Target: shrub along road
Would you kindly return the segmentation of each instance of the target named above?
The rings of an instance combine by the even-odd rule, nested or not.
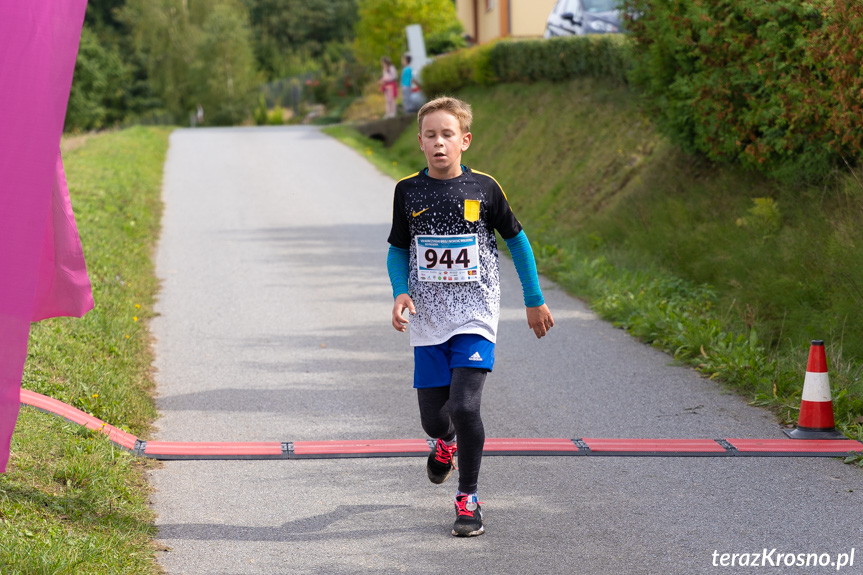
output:
[[[454,569],[492,573],[699,573],[743,553],[748,564],[784,561],[778,554],[849,554],[859,542],[857,513],[863,488],[860,471],[831,458],[485,457],[480,478],[480,499],[485,502],[486,536],[467,540],[451,538],[453,479],[439,487],[427,482],[423,458],[405,458],[280,461],[170,461],[152,473],[161,544],[160,561],[168,573],[448,573]],[[391,294],[385,264],[394,180],[379,174],[363,157],[311,127],[179,130],[173,133],[165,172],[163,230],[156,267],[163,284],[154,322],[159,418],[155,439],[170,441],[275,441],[423,438],[411,383],[412,359],[407,337],[390,327]],[[536,340],[526,326],[519,285],[510,261],[502,259],[503,301],[496,367],[486,384],[483,409],[487,437],[783,438],[774,418],[686,368],[669,365],[669,358],[594,317],[584,305],[547,282],[542,286],[557,323],[546,339]],[[859,548],[846,572],[861,572],[863,553]],[[812,568],[783,566],[781,573],[816,572]]]

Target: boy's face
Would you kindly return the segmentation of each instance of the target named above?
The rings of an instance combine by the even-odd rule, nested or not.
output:
[[[471,132],[463,133],[457,118],[449,112],[438,110],[424,117],[419,135],[420,146],[426,157],[430,176],[437,179],[449,179],[457,177],[462,173],[461,166],[461,154],[468,149],[471,141]]]

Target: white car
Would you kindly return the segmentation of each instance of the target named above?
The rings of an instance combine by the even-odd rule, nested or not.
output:
[[[559,36],[613,33],[622,32],[621,14],[618,6],[620,0],[558,0],[547,20],[544,38]]]

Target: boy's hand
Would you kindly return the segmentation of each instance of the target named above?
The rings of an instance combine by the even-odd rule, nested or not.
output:
[[[548,331],[554,326],[554,321],[550,311],[546,304],[536,307],[526,307],[528,324],[535,334],[538,339],[546,335]]]
[[[409,320],[403,317],[402,315],[405,309],[409,310],[410,314],[415,314],[416,310],[413,302],[409,295],[404,293],[399,295],[395,298],[392,316],[392,326],[398,331],[405,333]]]

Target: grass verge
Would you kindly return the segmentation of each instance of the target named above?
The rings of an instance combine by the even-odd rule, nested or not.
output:
[[[634,335],[774,411],[783,424],[796,424],[810,340],[825,339],[837,424],[847,435],[863,439],[863,332],[851,328],[863,321],[863,236],[863,186],[857,173],[840,174],[818,187],[784,187],[757,174],[727,166],[717,166],[679,152],[656,134],[649,119],[640,112],[633,92],[601,80],[582,79],[564,83],[513,84],[465,89],[459,95],[474,105],[473,140],[463,162],[494,175],[503,186],[534,247],[540,269],[573,294],[585,299],[598,314]],[[389,149],[345,128],[328,132],[364,153],[384,172],[399,178],[424,165],[412,127]]]
[[[23,387],[57,398],[137,435],[145,436],[155,415],[150,368],[152,360],[147,320],[151,316],[157,285],[151,256],[160,225],[162,168],[167,150],[169,129],[141,127],[64,142],[64,164],[97,307],[83,318],[55,318],[32,324]],[[94,573],[131,574],[160,573],[151,545],[155,534],[145,471],[155,463],[135,457],[112,445],[105,436],[23,406],[12,442],[12,453],[8,473],[0,476],[0,574],[90,574]]]
[[[379,140],[368,138],[349,125],[340,124],[323,128],[324,132],[334,137],[363,155],[383,173],[397,180],[416,172],[426,167],[423,156],[418,147],[414,150],[404,145],[397,147],[388,148]],[[413,128],[408,128],[406,133],[410,133]],[[416,130],[414,130],[414,141],[416,141]]]

